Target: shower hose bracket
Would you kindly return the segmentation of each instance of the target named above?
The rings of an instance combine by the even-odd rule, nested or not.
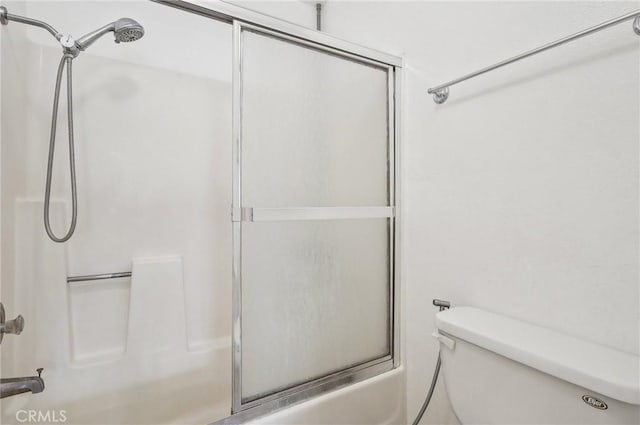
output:
[[[58,40],[63,50],[63,53],[66,57],[75,58],[80,54],[80,50],[77,45],[75,38],[69,34],[62,34]]]

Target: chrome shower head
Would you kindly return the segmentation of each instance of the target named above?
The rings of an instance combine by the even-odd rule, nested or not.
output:
[[[128,18],[122,18],[115,22],[115,27],[114,34],[116,43],[125,42],[132,42],[142,38],[144,34],[144,30],[143,26],[136,21],[132,19]]]
[[[633,22],[633,26],[634,32],[638,35],[640,35],[640,15],[636,16]]]
[[[144,27],[136,21],[130,18],[122,18],[83,36],[75,41],[77,48],[81,51],[85,50],[98,39],[109,32],[114,32],[115,41],[116,43],[125,42],[131,42],[140,39],[144,34]]]

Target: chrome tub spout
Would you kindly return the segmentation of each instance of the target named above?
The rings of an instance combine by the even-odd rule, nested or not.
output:
[[[38,393],[42,392],[45,387],[43,379],[41,377],[42,368],[37,369],[38,376],[22,377],[16,378],[0,379],[0,398],[8,397],[27,392]]]

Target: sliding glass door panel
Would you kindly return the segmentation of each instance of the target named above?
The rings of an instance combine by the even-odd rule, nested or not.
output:
[[[243,371],[242,377],[243,399],[251,399],[390,354],[389,261],[388,243],[389,229],[387,218],[386,219],[352,220],[248,223],[243,226],[242,249],[243,295],[242,299]]]
[[[388,153],[387,68],[375,67],[266,35],[243,31],[242,98],[243,124],[242,128],[243,204],[247,206],[274,207],[313,206],[388,206]]]
[[[234,259],[233,412],[279,406],[386,371],[397,365],[397,319],[395,274],[396,218],[395,191],[395,72],[394,67],[237,21],[234,25],[234,183],[232,214],[234,225]]]

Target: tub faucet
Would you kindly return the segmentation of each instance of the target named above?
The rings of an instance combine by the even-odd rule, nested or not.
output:
[[[37,370],[38,376],[22,377],[16,378],[0,379],[0,398],[8,397],[27,392],[38,393],[42,392],[45,387],[41,374],[44,368],[38,368]]]

